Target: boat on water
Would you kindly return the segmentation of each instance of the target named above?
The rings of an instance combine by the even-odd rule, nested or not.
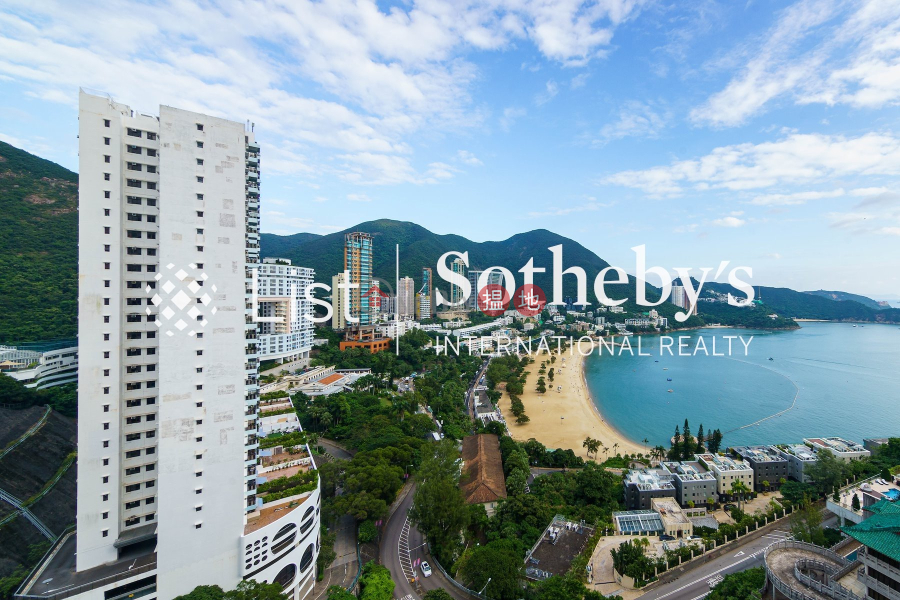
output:
[[[672,378],[667,378],[667,381],[671,382],[672,380]]]
[[[675,391],[672,389],[667,390],[668,393],[672,393]]]
[[[774,358],[770,357],[769,358],[768,360],[770,361],[774,361]]]
[[[668,370],[669,369],[664,367],[663,371],[664,370]]]

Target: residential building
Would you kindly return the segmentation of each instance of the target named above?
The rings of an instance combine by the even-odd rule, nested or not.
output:
[[[685,512],[673,498],[665,497],[659,497],[651,499],[651,509],[659,514],[662,521],[665,534],[677,538],[690,538],[693,534],[693,523]],[[688,511],[688,513],[695,512],[701,511]]]
[[[717,491],[719,495],[731,495],[734,484],[739,482],[743,484],[748,491],[754,490],[754,474],[752,468],[747,464],[741,461],[711,453],[705,453],[695,457],[707,470],[713,473],[717,482]]]
[[[259,322],[258,334],[260,359],[287,362],[308,360],[312,346],[314,326],[312,320],[313,306],[306,298],[307,290],[314,280],[314,270],[292,265],[290,259],[276,258],[265,258],[256,269],[257,299]]]
[[[453,307],[464,308],[463,290],[460,286],[450,284],[450,301]],[[456,258],[450,265],[452,272],[466,278],[466,266],[464,261],[460,258]],[[472,295],[470,291],[470,296]]]
[[[492,516],[499,501],[507,498],[507,492],[498,436],[490,434],[478,434],[462,438],[461,465],[462,473],[459,484],[465,500],[467,504],[480,504],[484,506],[488,516]]]
[[[676,498],[676,490],[671,473],[663,469],[644,469],[629,472],[624,481],[624,489],[625,505],[628,510],[651,510],[651,500],[658,498]]]
[[[684,287],[681,279],[676,279],[673,283],[671,293],[671,303],[685,310],[689,316],[697,314],[697,307],[695,303],[694,307],[690,305],[690,300]]]
[[[789,463],[789,473],[791,478],[800,482],[808,483],[810,479],[806,472],[806,468],[817,461],[814,450],[804,444],[795,444],[793,445],[778,445],[776,447],[779,452]]]
[[[826,437],[822,438],[812,438],[804,439],[803,442],[810,447],[817,453],[823,450],[829,450],[837,458],[845,462],[871,456],[871,452],[859,444],[837,437]]]
[[[397,311],[400,319],[411,319],[415,318],[416,314],[415,297],[414,280],[409,277],[404,277],[399,280],[397,295]]]
[[[346,285],[348,281],[347,275],[344,271],[332,277],[332,328],[336,330],[342,330],[346,328],[347,324],[346,316],[349,299],[349,294],[348,290],[340,288],[341,285]]]
[[[42,389],[77,382],[78,366],[78,349],[75,340],[66,340],[61,342],[49,343],[26,344],[18,347],[0,346],[0,372],[18,381],[28,388]]]
[[[755,486],[755,491],[766,491],[779,488],[781,480],[791,477],[789,462],[778,449],[772,446],[744,446],[732,448],[732,453],[741,458],[753,469]]]
[[[274,400],[261,401],[259,408],[258,430],[261,438],[275,433],[289,433],[303,431],[290,397],[285,396]]]
[[[432,313],[431,300],[431,296],[423,291],[416,294],[416,319],[421,320],[431,318]]]
[[[697,462],[665,462],[662,466],[671,476],[676,491],[675,498],[681,506],[685,506],[691,503],[698,506],[706,503],[710,499],[716,500],[718,496],[717,491],[718,485],[714,474],[707,471]]]
[[[883,501],[868,508],[872,515],[863,522],[842,528],[844,533],[862,544],[857,553],[857,559],[863,567],[857,571],[858,580],[866,587],[866,597],[876,600],[900,600],[900,530],[900,504]]]
[[[483,271],[479,269],[469,269],[467,276],[471,287],[471,293],[466,303],[466,308],[469,310],[477,310],[478,306],[477,304],[478,286],[478,280]]]
[[[428,312],[417,312],[417,318],[424,319],[432,317],[435,313],[434,298],[434,285],[432,271],[431,267],[424,267],[422,274],[423,283],[418,294],[421,298],[418,306],[419,310]]]
[[[615,314],[622,314],[626,311],[625,310],[622,306],[613,306],[609,307],[609,312]]]
[[[413,329],[417,329],[421,326],[417,321],[407,320],[402,320],[400,321],[390,321],[379,324],[376,328],[377,333],[382,336],[387,338],[394,339],[398,337],[401,337]]]
[[[315,582],[319,496],[317,474],[312,475],[306,492],[270,503],[257,490],[259,476],[257,323],[252,308],[252,270],[259,261],[259,145],[244,124],[161,105],[158,117],[134,113],[128,106],[82,91],[79,100],[79,344],[77,529],[61,538],[22,588],[20,597],[93,600],[143,596],[171,599],[201,585],[218,585],[228,590],[244,579],[279,583],[294,600],[306,597]]]
[[[873,453],[880,447],[888,444],[890,438],[868,438],[863,440],[863,447]]]
[[[348,291],[349,314],[359,321],[354,324],[365,326],[375,323],[375,315],[370,300],[372,281],[373,255],[373,240],[370,234],[362,232],[345,233],[344,254],[344,269],[348,276],[348,283],[355,286]]]

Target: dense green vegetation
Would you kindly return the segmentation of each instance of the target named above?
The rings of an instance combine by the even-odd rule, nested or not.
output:
[[[900,309],[888,308],[876,309],[853,300],[836,301],[819,295],[796,291],[788,288],[777,288],[761,286],[756,288],[761,295],[762,303],[760,307],[762,313],[768,314],[772,313],[793,318],[885,322],[900,322]],[[707,283],[703,289],[724,294],[731,293],[739,297],[745,297],[729,284]],[[728,307],[725,303],[704,303],[700,307],[702,312],[709,314],[711,310],[718,310],[720,306]]]
[[[288,595],[284,594],[280,585],[267,583],[261,583],[251,579],[242,581],[233,589],[226,592],[219,585],[205,585],[196,587],[190,593],[179,596],[173,600],[289,600]]]
[[[15,570],[7,576],[0,578],[0,599],[5,600],[11,598],[15,592],[28,575],[30,571],[41,559],[50,547],[50,542],[46,541],[37,544],[29,545],[27,554],[24,558],[22,565],[17,566]]]
[[[77,296],[77,175],[58,165],[0,141],[0,245],[3,249],[0,259],[0,339],[3,344],[71,338],[76,336]]]
[[[0,375],[0,404],[20,405],[24,407],[48,405],[60,413],[70,417],[75,417],[77,409],[77,387],[75,383],[39,390],[32,389],[5,375]]]
[[[799,326],[792,318],[786,317],[771,306],[767,305],[743,307],[735,307],[723,302],[701,302],[699,308],[699,315],[706,323],[716,323],[724,325],[739,326],[754,329],[794,329]],[[778,314],[776,318],[770,318],[770,314]]]
[[[706,596],[706,600],[757,600],[761,599],[760,592],[765,582],[765,570],[761,566],[747,570],[725,575],[722,581]]]

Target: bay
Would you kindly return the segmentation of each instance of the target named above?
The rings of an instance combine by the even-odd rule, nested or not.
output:
[[[675,357],[660,351],[661,336],[642,336],[643,356],[594,354],[585,359],[585,378],[590,391],[605,419],[630,439],[639,442],[647,437],[651,445],[668,445],[677,424],[680,428],[687,417],[694,435],[702,422],[706,433],[718,427],[724,434],[723,446],[752,444],[794,443],[810,437],[838,436],[862,443],[863,438],[900,436],[900,327],[893,325],[826,323],[803,323],[799,330],[777,332],[731,328],[706,328],[690,332],[679,332],[671,337],[686,336],[687,347],[692,351],[701,336],[710,354],[714,337],[718,353],[728,348],[727,336],[752,337],[746,357],[742,343],[733,340],[731,356],[677,356],[678,340],[674,342]]]

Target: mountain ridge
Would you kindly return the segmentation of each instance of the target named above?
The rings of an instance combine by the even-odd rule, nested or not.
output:
[[[0,141],[0,249],[0,274],[0,343],[17,343],[75,337],[77,329],[77,174],[61,166]],[[261,234],[262,256],[291,258],[296,264],[316,269],[316,280],[330,284],[332,276],[343,269],[343,233],[356,230],[370,231],[375,239],[374,274],[394,288],[394,245],[401,244],[401,276],[412,276],[420,287],[423,266],[434,267],[438,257],[449,250],[469,251],[470,266],[481,268],[498,265],[511,269],[519,284],[524,280],[518,270],[533,256],[537,267],[545,267],[548,272],[535,275],[535,283],[552,295],[550,246],[563,244],[564,267],[578,265],[586,271],[588,300],[594,303],[593,278],[610,264],[580,243],[543,228],[522,232],[500,241],[474,242],[456,234],[436,234],[416,223],[378,218],[332,234],[301,233],[285,236],[266,233]],[[764,307],[780,314],[798,318],[900,322],[900,309],[873,307],[854,298],[871,299],[845,292],[825,292],[841,299],[783,288],[762,287]],[[606,285],[609,296],[633,298],[623,305],[630,312],[649,310],[633,303],[635,279],[630,276],[628,285]],[[741,318],[739,313],[731,314],[717,303],[702,303],[700,308],[710,321]],[[576,278],[566,275],[563,282],[563,295],[575,297]],[[657,309],[670,319],[677,309],[666,302]],[[707,284],[706,288],[737,292],[725,284]],[[659,290],[647,285],[648,299],[658,299]]]

